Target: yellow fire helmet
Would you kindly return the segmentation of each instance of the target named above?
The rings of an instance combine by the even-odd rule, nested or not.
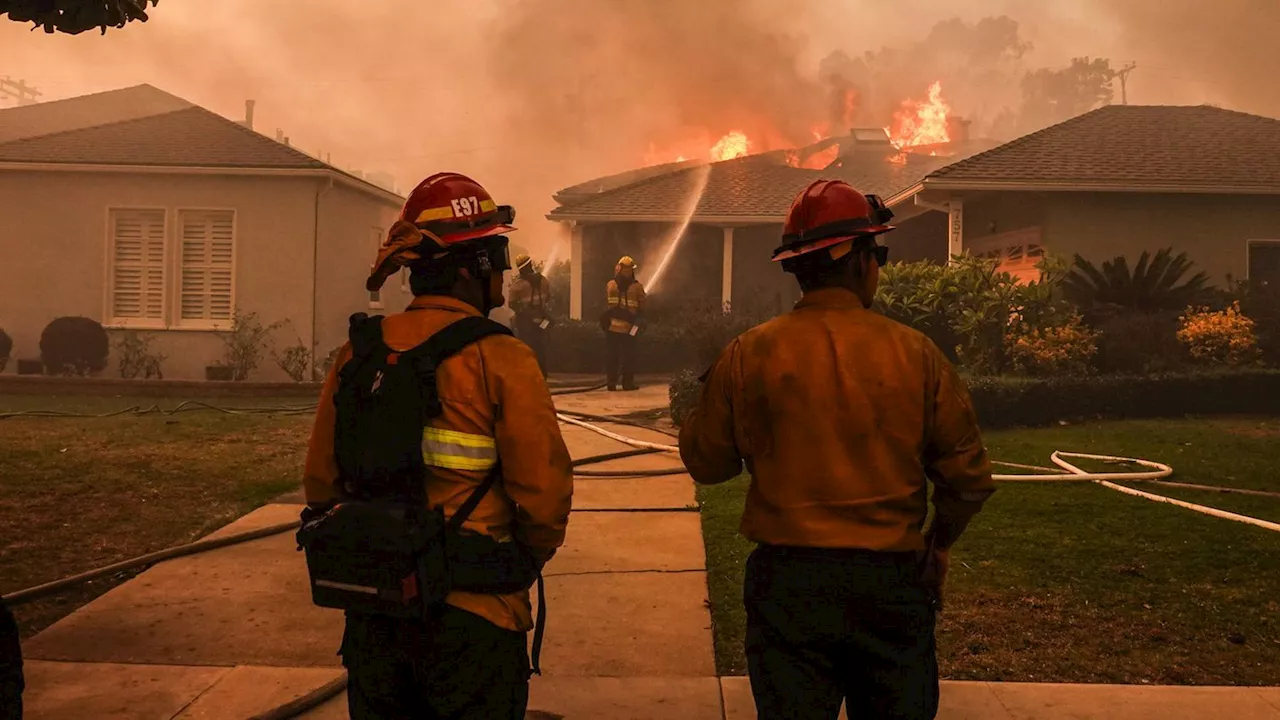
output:
[[[514,263],[517,271],[522,270],[523,268],[531,263],[531,257],[526,254],[521,254],[516,257]]]
[[[622,256],[617,263],[618,267],[627,268],[634,270],[638,269],[634,259],[629,256]]]

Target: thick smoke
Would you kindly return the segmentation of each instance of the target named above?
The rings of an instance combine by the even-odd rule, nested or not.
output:
[[[701,157],[721,134],[740,129],[763,148],[809,141],[817,124],[829,131],[886,124],[905,98],[923,99],[930,83],[939,80],[955,112],[973,121],[972,133],[1006,140],[1022,130],[1020,77],[1036,68],[1065,66],[1074,56],[1111,58],[1113,67],[1138,62],[1127,84],[1130,103],[1208,103],[1280,117],[1280,55],[1274,52],[1273,28],[1280,27],[1280,6],[1261,0],[1139,0],[1050,3],[1039,0],[905,0],[892,4],[858,0],[445,0],[368,3],[222,1],[161,4],[148,21],[106,35],[48,36],[0,19],[0,74],[27,79],[53,99],[148,82],[229,117],[240,118],[246,98],[257,99],[257,129],[271,136],[278,127],[305,151],[329,154],[341,168],[393,172],[404,190],[428,173],[447,168],[473,174],[521,208],[524,244],[546,249],[555,232],[537,217],[552,207],[555,189],[642,163],[649,150]]]
[[[1147,104],[1208,102],[1243,111],[1280,118],[1280,85],[1274,80],[1280,73],[1280,54],[1275,47],[1280,26],[1280,4],[1269,0],[1218,0],[1214,3],[1191,0],[1125,0],[1121,3],[1096,0],[1100,11],[1110,16],[1120,28],[1116,58],[1138,61],[1130,81],[1130,101]]]

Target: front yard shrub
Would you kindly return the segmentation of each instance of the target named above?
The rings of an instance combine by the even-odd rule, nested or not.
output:
[[[151,344],[156,338],[154,334],[126,331],[117,343],[118,365],[121,377],[125,379],[134,379],[141,375],[146,379],[163,379],[161,364],[167,357],[157,352],[153,353],[150,348]]]
[[[1179,321],[1177,312],[1126,311],[1114,314],[1096,323],[1098,352],[1095,358],[1095,367],[1101,372],[1139,375],[1173,371],[1185,366],[1189,359],[1186,349],[1176,337]]]
[[[1037,328],[1021,325],[1006,335],[1006,351],[1013,370],[1017,374],[1041,377],[1065,374],[1086,375],[1090,373],[1092,360],[1097,351],[1098,332],[1084,325],[1080,316],[1073,316],[1065,323],[1056,327]]]
[[[41,360],[48,374],[85,376],[103,370],[107,365],[110,346],[109,337],[101,324],[89,318],[81,317],[62,317],[54,320],[43,330],[40,341]]]
[[[1090,377],[1066,376],[1039,378],[982,377],[969,379],[968,387],[983,428],[1050,425],[1058,422],[1086,419],[1120,419],[1242,414],[1280,415],[1280,371],[1257,368],[1203,372],[1158,374],[1146,376],[1101,375]]]
[[[13,339],[0,327],[0,372],[4,371],[11,356],[13,347]]]
[[[271,345],[271,334],[284,325],[283,320],[264,327],[259,320],[256,312],[243,313],[238,309],[234,312],[232,330],[218,335],[225,348],[222,366],[231,368],[231,379],[235,381],[244,381],[256,369]]]
[[[1177,339],[1185,345],[1195,360],[1207,364],[1239,366],[1256,362],[1260,356],[1253,321],[1241,313],[1239,303],[1235,302],[1223,311],[1212,311],[1207,308],[1189,309],[1180,319],[1180,327],[1177,333]]]
[[[699,375],[693,371],[685,370],[676,374],[669,383],[669,402],[672,422],[679,427],[689,412],[697,405],[701,394],[702,384],[699,380]]]

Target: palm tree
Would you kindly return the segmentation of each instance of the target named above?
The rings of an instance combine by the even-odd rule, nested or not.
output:
[[[1066,298],[1085,310],[1097,310],[1108,307],[1147,311],[1180,310],[1202,298],[1209,288],[1207,273],[1199,272],[1182,283],[1183,278],[1194,267],[1185,252],[1173,256],[1171,247],[1156,251],[1154,258],[1145,250],[1131,272],[1123,256],[1103,262],[1101,270],[1077,254],[1074,258],[1073,269],[1062,281],[1062,289]]]

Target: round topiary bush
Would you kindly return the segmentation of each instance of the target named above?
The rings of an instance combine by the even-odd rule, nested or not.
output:
[[[110,344],[108,336],[101,324],[91,319],[82,317],[62,317],[54,320],[42,332],[40,343],[41,358],[47,373],[84,376],[104,369],[107,364]]]
[[[0,327],[0,372],[4,371],[11,356],[13,345],[13,339]]]

